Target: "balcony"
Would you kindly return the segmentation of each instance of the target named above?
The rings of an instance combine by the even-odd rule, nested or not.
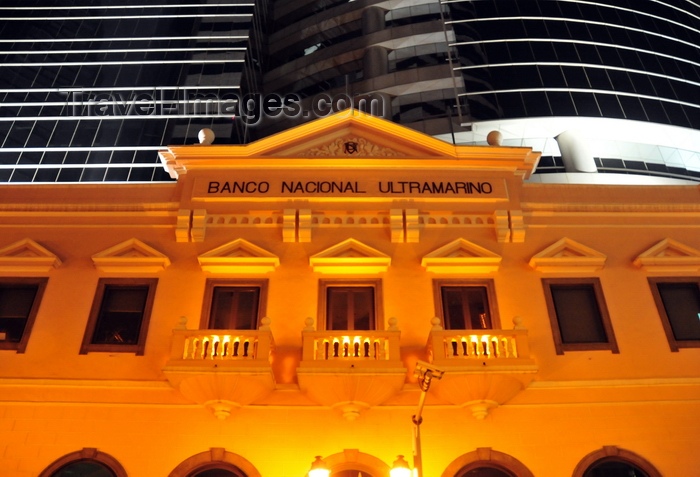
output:
[[[270,318],[263,318],[260,330],[188,330],[185,322],[177,329],[173,330],[170,358],[163,370],[170,384],[181,392],[185,397],[210,409],[218,419],[226,419],[235,408],[241,407],[261,399],[271,392],[275,386],[271,365],[271,355],[275,346],[269,326]]]
[[[396,326],[396,318],[389,320],[390,329],[382,331],[314,331],[312,319],[307,319],[307,325],[302,335],[302,360],[297,371],[300,389],[315,402],[337,410],[348,420],[355,420],[362,411],[381,404],[400,391],[405,381],[407,371],[400,358],[400,332]]]
[[[527,330],[522,327],[522,319],[514,318],[514,330],[442,330],[439,318],[432,318],[432,328],[428,344],[428,353],[430,362],[446,372],[443,379],[434,385],[435,393],[446,401],[469,409],[476,419],[484,419],[490,410],[505,403],[529,385],[536,375],[538,368],[530,356]]]

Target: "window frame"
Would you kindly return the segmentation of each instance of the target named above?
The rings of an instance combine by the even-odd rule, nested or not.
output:
[[[501,329],[501,325],[499,311],[496,296],[494,280],[490,279],[434,279],[433,284],[434,302],[436,317],[440,318],[443,329],[447,330],[445,318],[445,313],[442,292],[442,287],[485,287],[488,302],[491,325],[491,329]],[[480,329],[474,329],[476,332]]]
[[[80,354],[87,354],[91,352],[106,352],[133,353],[138,356],[142,356],[145,351],[145,344],[158,281],[158,278],[99,278],[89,317],[80,350]],[[141,321],[137,344],[108,344],[91,342],[96,329],[102,308],[105,292],[109,286],[148,286],[148,291]]]
[[[332,331],[342,331],[340,330],[328,330],[327,321],[328,289],[335,287],[372,287],[374,290],[374,329],[366,330],[341,330],[355,332],[380,331],[384,329],[383,307],[380,306],[383,302],[382,298],[381,279],[352,279],[348,280],[338,279],[321,279],[319,282],[319,294],[318,309],[317,330]]]
[[[28,342],[48,281],[48,277],[24,277],[20,278],[12,277],[0,277],[0,286],[27,285],[37,285],[37,290],[34,299],[26,320],[22,336],[19,342],[0,341],[0,350],[14,350],[19,354],[25,353]]]
[[[211,315],[214,293],[214,289],[218,287],[227,287],[236,288],[255,287],[259,287],[258,305],[256,326],[253,331],[258,329],[261,324],[261,319],[266,316],[267,295],[268,283],[268,279],[252,280],[224,279],[213,278],[206,279],[204,296],[200,321],[200,329],[210,329]]]
[[[554,342],[557,355],[562,355],[567,351],[589,351],[608,350],[615,354],[619,354],[619,349],[615,336],[607,306],[599,278],[593,277],[587,278],[543,278],[542,281],[547,308],[553,335]],[[565,286],[570,285],[587,285],[592,287],[596,301],[602,324],[608,342],[574,343],[564,343],[562,339],[560,326],[555,307],[553,295],[551,289],[552,285],[556,286],[561,285]]]
[[[658,288],[658,283],[694,283],[700,289],[700,277],[648,277],[648,280],[653,298],[660,317],[662,326],[664,330],[669,345],[672,352],[677,352],[682,348],[700,348],[700,340],[677,340],[674,333],[669,317],[660,292]]]

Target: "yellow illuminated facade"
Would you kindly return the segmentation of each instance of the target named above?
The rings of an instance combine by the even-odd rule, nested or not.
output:
[[[700,404],[700,291],[700,188],[696,185],[596,185],[529,182],[540,154],[524,147],[454,146],[371,116],[346,111],[244,146],[193,145],[173,147],[160,153],[164,166],[177,181],[169,184],[5,185],[0,191],[0,474],[4,477],[128,476],[133,477],[306,477],[312,466],[329,468],[333,477],[386,477],[400,454],[413,466],[413,417],[422,397],[416,363],[445,373],[428,388],[420,425],[423,477],[573,477],[605,475],[689,476],[697,474]]]

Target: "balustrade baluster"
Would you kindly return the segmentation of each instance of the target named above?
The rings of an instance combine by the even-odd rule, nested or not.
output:
[[[334,358],[338,358],[339,356],[340,348],[340,344],[338,340],[334,340],[333,345],[333,356]]]
[[[248,340],[245,340],[243,346],[243,357],[249,357],[249,344],[250,344]]]

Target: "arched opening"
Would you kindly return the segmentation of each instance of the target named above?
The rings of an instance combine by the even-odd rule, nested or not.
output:
[[[178,465],[169,475],[169,477],[262,477],[251,463],[239,455],[229,452],[222,448],[212,448],[208,451],[202,452],[190,457]]]
[[[331,473],[331,477],[375,477],[375,475],[368,473],[369,472],[353,469],[348,469],[340,471]]]
[[[98,462],[90,460],[82,460],[67,464],[57,471],[51,474],[51,477],[116,477],[114,473],[106,466]]]
[[[573,477],[661,477],[660,472],[647,460],[633,452],[613,446],[604,446],[604,447],[585,456],[579,463],[574,470]]]
[[[584,472],[583,477],[649,477],[648,474],[638,467],[630,463],[616,459],[610,460],[606,458],[595,463]]]
[[[210,464],[206,464],[194,470],[188,474],[188,477],[248,477],[242,471],[233,465],[221,463],[212,463]]]
[[[389,477],[389,466],[378,458],[366,453],[361,452],[357,449],[344,449],[343,452],[323,457],[324,462],[331,471],[331,477]]]
[[[516,475],[510,472],[491,466],[483,466],[477,463],[477,467],[472,468],[461,473],[459,473],[457,477],[517,477]]]
[[[442,473],[442,477],[534,477],[531,471],[517,459],[507,454],[487,448],[478,448],[474,451],[460,456],[448,465],[444,472]]]
[[[94,448],[85,448],[83,449],[66,455],[56,460],[41,473],[38,477],[127,477],[125,470],[118,461],[108,454],[101,452]]]

